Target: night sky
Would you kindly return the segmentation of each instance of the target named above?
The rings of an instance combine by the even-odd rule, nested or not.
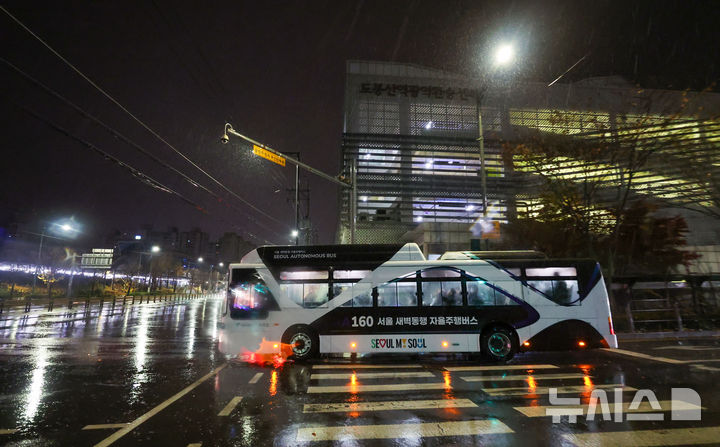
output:
[[[586,54],[587,58],[562,80],[568,82],[592,76],[619,75],[648,88],[705,88],[719,77],[720,6],[717,2],[499,1],[252,1],[212,2],[156,1],[34,2],[25,0],[4,2],[5,8],[149,127],[222,184],[274,218],[261,215],[217,185],[118,108],[12,20],[0,11],[2,156],[0,178],[0,227],[17,221],[31,224],[70,214],[85,225],[85,241],[100,241],[112,230],[152,224],[161,230],[170,225],[186,229],[197,225],[216,237],[225,231],[237,231],[253,242],[288,243],[294,215],[290,195],[294,172],[253,156],[237,138],[224,146],[218,141],[227,120],[237,130],[280,151],[300,151],[303,161],[334,175],[339,172],[345,61],[351,59],[409,62],[473,76],[480,76],[489,47],[508,38],[519,46],[518,62],[512,76],[517,80],[551,81]],[[337,226],[338,188],[322,179],[311,178],[311,220],[321,243],[333,242]],[[158,159],[212,191],[208,193],[137,150],[9,67],[8,62],[84,110]],[[149,186],[147,181],[87,147],[87,143],[132,166],[183,197]]]

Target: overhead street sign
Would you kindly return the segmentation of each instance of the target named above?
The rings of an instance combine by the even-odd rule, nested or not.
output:
[[[286,159],[283,157],[275,154],[257,145],[253,145],[253,153],[261,157],[280,165],[284,167],[286,164]]]
[[[82,254],[81,263],[81,268],[96,269],[110,269],[112,265],[113,255],[113,249],[93,249],[91,253]]]

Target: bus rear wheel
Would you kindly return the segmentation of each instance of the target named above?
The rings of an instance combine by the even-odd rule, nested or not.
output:
[[[494,325],[483,331],[481,338],[481,350],[484,356],[489,360],[496,362],[506,362],[513,358],[518,349],[518,343],[517,338],[512,330],[504,326]]]
[[[299,361],[309,360],[316,357],[319,351],[319,339],[312,329],[305,327],[299,327],[291,333],[287,339],[287,343],[291,346],[292,352],[292,358]]]

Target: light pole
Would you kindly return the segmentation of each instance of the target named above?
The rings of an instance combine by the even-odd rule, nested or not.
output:
[[[351,180],[346,179],[341,175],[334,177],[294,158],[289,156],[259,142],[237,132],[230,123],[226,123],[224,133],[221,138],[221,142],[225,144],[229,142],[229,134],[236,136],[270,153],[283,158],[297,167],[302,168],[331,182],[338,184],[342,187],[351,189],[351,206],[350,210],[351,216],[350,220],[351,240],[353,244],[355,239],[357,189],[356,180],[356,163],[353,159],[350,172]]]
[[[481,108],[483,96],[487,90],[488,81],[486,79],[482,86],[476,92],[476,106],[478,125],[478,141],[480,161],[481,191],[482,195],[482,212],[483,218],[487,218],[487,182],[485,156],[485,152]],[[515,51],[513,43],[503,43],[496,48],[492,65],[493,69],[497,69],[508,66],[515,60]]]
[[[34,295],[36,288],[38,274],[38,270],[42,261],[42,251],[45,237],[54,237],[47,234],[48,231],[55,229],[55,232],[58,232],[66,236],[70,236],[80,231],[78,228],[72,225],[73,220],[72,218],[61,223],[60,222],[56,222],[43,226],[40,235],[39,233],[40,238],[39,243],[37,259],[33,276],[32,293]],[[70,280],[72,282],[72,270]]]
[[[152,262],[152,255],[160,252],[160,247],[157,245],[155,245],[151,247],[151,250],[149,254],[149,276],[147,292],[149,293],[151,292],[152,282],[153,279],[152,276],[153,267]]]

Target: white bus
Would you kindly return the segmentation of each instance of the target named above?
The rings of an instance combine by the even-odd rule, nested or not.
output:
[[[492,361],[507,361],[519,350],[618,347],[613,329],[608,296],[599,265],[591,260],[516,259],[512,252],[449,252],[437,260],[426,260],[416,243],[401,245],[261,246],[229,266],[229,286],[220,329],[219,348],[224,354],[292,357],[301,361],[329,353],[423,353],[454,352],[482,353]]]

